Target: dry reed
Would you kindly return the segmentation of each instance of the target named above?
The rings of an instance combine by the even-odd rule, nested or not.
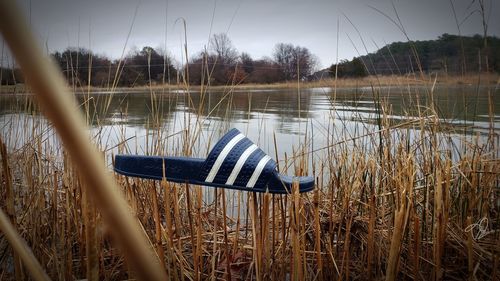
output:
[[[200,187],[121,177],[116,177],[131,209],[137,216],[167,275],[171,280],[240,279],[348,280],[355,279],[447,279],[467,276],[471,279],[497,278],[499,273],[493,266],[498,263],[498,192],[496,188],[500,170],[495,135],[489,139],[473,135],[453,135],[462,141],[454,149],[448,134],[437,123],[434,113],[403,126],[381,119],[382,130],[360,131],[355,136],[332,129],[331,143],[322,150],[314,147],[317,188],[312,194],[265,195],[207,189],[202,191]],[[7,203],[12,201],[16,210],[11,220],[32,249],[34,255],[51,278],[62,279],[74,276],[91,279],[120,279],[134,276],[132,268],[110,242],[109,228],[104,223],[99,212],[88,199],[76,169],[63,151],[47,137],[48,128],[27,123],[19,128],[33,140],[32,144],[19,147],[7,136],[9,151],[1,157],[12,172],[11,176],[2,168],[2,208],[9,210]],[[284,173],[290,164],[297,174],[305,170],[312,148],[306,146],[278,163]],[[5,254],[0,261],[2,275],[15,280],[14,259],[6,259],[12,254]],[[166,145],[179,155],[184,155],[182,137]],[[160,138],[150,139],[148,154],[158,153]],[[151,135],[173,135],[163,128],[150,129]],[[3,242],[0,246],[6,251],[8,246]],[[21,134],[12,129],[11,135]]]

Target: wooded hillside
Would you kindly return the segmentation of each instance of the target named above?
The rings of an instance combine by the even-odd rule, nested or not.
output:
[[[445,72],[449,74],[457,74],[476,73],[480,71],[491,71],[500,72],[500,38],[488,36],[485,40],[481,35],[465,36],[450,35],[445,33],[435,40],[414,41],[406,42],[395,42],[387,45],[373,53],[354,58],[350,61],[345,60],[338,63],[337,73],[338,77],[360,77],[377,74],[382,75],[400,75],[409,73],[422,71],[426,73],[439,72]],[[335,76],[336,65],[334,63],[328,70],[331,76]]]

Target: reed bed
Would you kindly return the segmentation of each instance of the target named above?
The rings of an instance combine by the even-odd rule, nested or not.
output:
[[[314,174],[317,188],[309,194],[300,194],[295,191],[288,195],[254,194],[188,185],[114,176],[132,211],[139,221],[169,278],[173,280],[332,280],[410,279],[455,280],[494,280],[500,278],[499,265],[500,252],[499,137],[492,122],[489,132],[465,134],[449,128],[430,105],[415,118],[397,123],[389,118],[391,108],[380,100],[377,124],[350,133],[337,123],[333,113],[330,125],[315,136],[311,129],[292,155],[276,155],[281,172],[300,175]],[[13,117],[4,126],[2,133],[1,206],[17,231],[24,239],[48,276],[53,279],[117,280],[134,278],[134,272],[121,253],[113,246],[109,226],[103,223],[102,215],[82,186],[82,181],[50,124],[42,119]],[[184,155],[203,154],[228,124],[224,124],[209,133],[203,131],[199,117],[185,116],[187,130],[176,132],[163,126],[159,113],[158,99],[168,98],[152,91],[151,100],[152,114],[148,128],[148,138],[144,153],[154,155]],[[2,234],[0,238],[0,277],[5,280],[21,280],[28,277],[26,268]],[[142,153],[122,134],[119,145],[106,144],[106,131],[93,129],[93,137],[108,160],[112,159],[112,153]],[[313,148],[313,138],[319,135],[328,139],[326,147]],[[27,101],[25,106],[37,111],[36,106]],[[88,102],[82,111],[90,112]]]

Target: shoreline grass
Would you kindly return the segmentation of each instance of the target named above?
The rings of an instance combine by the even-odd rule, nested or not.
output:
[[[361,87],[370,87],[374,85],[378,87],[403,86],[411,86],[415,87],[420,86],[426,87],[430,84],[436,83],[437,85],[446,86],[456,85],[475,86],[480,79],[482,86],[496,86],[500,85],[500,74],[488,73],[483,73],[479,74],[455,75],[438,74],[424,75],[409,74],[404,76],[396,75],[389,76],[385,75],[372,75],[362,78],[340,78],[336,80],[333,78],[327,78],[316,81],[305,81],[300,83],[300,88],[315,88],[328,87],[340,89],[349,89]],[[75,88],[75,94],[102,93],[142,93],[151,91],[160,91],[164,92],[173,91],[186,91],[185,84],[153,84],[150,86],[116,87],[112,89],[88,86],[78,87]],[[297,89],[297,81],[292,82],[286,82],[267,84],[253,84],[219,85],[208,87],[213,91],[224,91],[230,88],[237,91],[242,90],[277,89]],[[3,85],[0,94],[24,94],[31,91],[27,85],[22,84],[16,85]],[[207,89],[207,86],[190,85],[189,90],[193,92],[200,92]]]

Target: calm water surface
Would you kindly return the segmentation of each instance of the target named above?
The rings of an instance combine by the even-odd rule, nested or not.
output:
[[[289,155],[303,143],[314,149],[322,147],[333,141],[374,131],[382,109],[393,123],[404,122],[422,113],[429,114],[429,106],[433,101],[444,123],[452,125],[458,135],[474,131],[487,132],[492,120],[496,129],[500,128],[500,89],[486,87],[454,86],[436,88],[432,96],[425,88],[384,87],[380,88],[336,89],[328,88],[272,90],[259,89],[228,92],[210,92],[204,95],[194,92],[190,94],[181,91],[163,92],[128,93],[77,95],[82,111],[90,117],[94,139],[105,149],[112,149],[119,143],[123,142],[131,153],[147,153],[155,136],[151,131],[152,124],[160,124],[164,131],[164,146],[179,147],[179,132],[188,128],[201,128],[193,154],[202,157],[217,138],[229,128],[235,127],[239,129],[271,155],[276,155],[273,138],[276,138],[278,157],[283,157],[285,152]],[[0,95],[0,125],[2,139],[16,138],[19,146],[30,132],[11,133],[27,124],[44,122],[44,117],[30,106],[31,95]]]

